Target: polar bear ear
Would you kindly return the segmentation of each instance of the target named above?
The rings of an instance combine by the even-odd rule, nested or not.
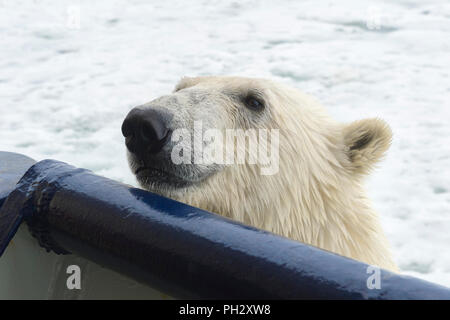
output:
[[[392,138],[392,133],[390,128],[385,121],[373,118],[375,119],[365,119],[353,122],[344,127],[343,134],[346,154],[351,163],[351,167],[354,172],[358,174],[367,174],[379,160],[381,160],[390,146]]]

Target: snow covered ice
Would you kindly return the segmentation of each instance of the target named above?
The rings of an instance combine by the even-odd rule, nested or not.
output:
[[[383,226],[392,245],[395,259],[403,273],[450,286],[450,47],[450,2],[445,0],[427,1],[202,1],[56,1],[36,0],[32,1],[0,0],[0,150],[23,153],[38,160],[52,158],[90,169],[99,174],[131,184],[137,184],[128,169],[120,124],[131,108],[171,91],[182,75],[234,75],[266,77],[290,84],[317,97],[337,119],[345,122],[370,117],[381,117],[391,125],[394,135],[393,144],[385,160],[367,181],[368,193],[381,217]]]

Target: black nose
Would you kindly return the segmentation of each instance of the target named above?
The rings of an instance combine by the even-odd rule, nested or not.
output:
[[[161,112],[155,110],[135,108],[131,110],[123,122],[121,130],[123,135],[126,139],[125,143],[129,151],[136,154],[141,155],[150,153],[155,154],[161,150],[163,146],[167,143],[170,131],[166,126],[164,116]]]

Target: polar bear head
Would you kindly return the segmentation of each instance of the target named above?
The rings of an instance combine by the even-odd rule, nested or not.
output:
[[[130,167],[142,187],[153,192],[286,236],[348,255],[353,254],[327,244],[326,233],[333,228],[348,227],[352,218],[357,229],[358,220],[349,206],[358,212],[367,207],[360,181],[382,157],[390,145],[391,131],[384,121],[377,119],[366,119],[347,124],[339,123],[330,118],[325,109],[310,97],[294,89],[269,80],[237,77],[196,77],[182,79],[176,86],[173,92],[130,110],[122,126],[122,132],[126,139]]]

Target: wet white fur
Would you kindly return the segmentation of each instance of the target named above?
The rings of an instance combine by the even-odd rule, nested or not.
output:
[[[174,93],[180,101],[191,92],[206,92],[208,103],[184,109],[183,103],[176,106],[179,112],[195,113],[196,118],[216,118],[223,122],[223,127],[279,128],[280,132],[280,165],[278,174],[264,177],[256,165],[238,165],[230,166],[196,186],[177,191],[159,191],[164,195],[262,229],[374,265],[397,271],[377,215],[366,196],[363,184],[364,178],[389,147],[391,139],[391,131],[383,121],[378,119],[367,119],[348,124],[339,123],[330,118],[323,107],[310,97],[292,88],[268,80],[231,77],[182,78]],[[257,120],[247,111],[239,110],[242,106],[224,98],[223,92],[245,92],[254,87],[262,92],[267,103],[265,115]],[[366,135],[366,144],[359,148],[351,148]]]

